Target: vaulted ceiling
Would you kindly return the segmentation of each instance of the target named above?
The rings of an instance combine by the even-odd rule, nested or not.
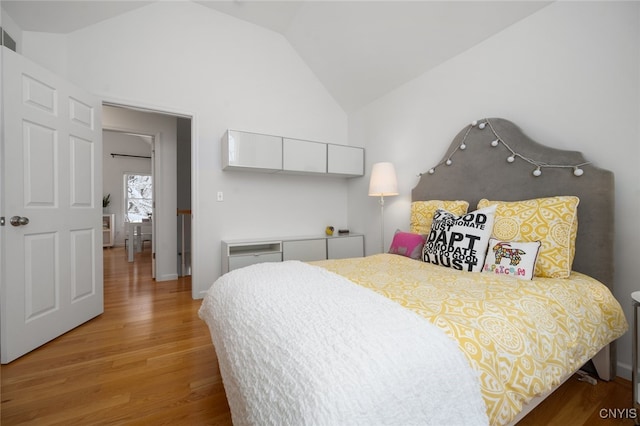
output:
[[[370,102],[479,43],[549,4],[549,1],[432,1],[428,0],[388,1],[377,0],[335,1],[290,0],[286,1],[246,0],[193,0],[195,3],[261,26],[283,35],[342,107],[348,112]],[[43,1],[3,0],[1,6],[24,31],[68,33],[154,2],[137,0],[123,1],[67,1],[47,0]]]

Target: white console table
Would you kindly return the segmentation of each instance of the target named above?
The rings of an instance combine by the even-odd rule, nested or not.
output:
[[[103,214],[102,219],[102,229],[103,247],[114,247],[115,231],[115,214]]]
[[[278,262],[290,260],[310,261],[364,256],[364,238],[362,234],[351,233],[346,235],[331,236],[321,235],[317,236],[295,237],[249,240],[228,240],[222,241],[222,273],[257,263],[268,262]]]

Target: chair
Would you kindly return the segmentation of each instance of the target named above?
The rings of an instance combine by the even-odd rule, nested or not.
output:
[[[152,239],[153,227],[152,223],[143,220],[143,223],[140,228],[140,233],[137,237],[140,245],[139,246],[141,250],[144,250],[144,242],[148,242],[152,243]]]
[[[132,223],[127,222],[125,228],[125,236],[124,240],[125,250],[125,256],[130,258],[129,255],[129,239],[131,239],[131,248],[134,253],[140,250],[140,243],[141,243],[139,234],[140,232],[140,226],[132,226],[131,227]]]

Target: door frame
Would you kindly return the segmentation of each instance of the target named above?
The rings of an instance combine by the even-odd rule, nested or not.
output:
[[[197,169],[198,148],[195,142],[197,139],[197,114],[192,111],[180,110],[173,108],[147,104],[140,102],[115,98],[106,95],[96,94],[101,101],[103,106],[110,106],[142,112],[156,113],[189,119],[191,123],[191,153],[190,157],[191,167],[191,206],[192,210],[191,225],[191,265],[192,299],[200,299],[199,284],[198,259],[196,247],[199,247],[199,239],[197,215],[193,214],[197,209],[199,197],[197,181],[198,170]],[[157,142],[159,135],[149,135],[154,137],[154,143]],[[108,128],[108,130],[113,130],[118,131],[123,129],[118,129]],[[158,174],[158,169],[154,166],[155,173]],[[135,133],[142,133],[139,131],[132,131]]]

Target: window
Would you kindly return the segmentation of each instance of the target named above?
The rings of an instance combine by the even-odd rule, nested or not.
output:
[[[125,198],[124,202],[125,210],[125,221],[130,222],[140,222],[144,219],[151,219],[153,200],[153,190],[152,176],[144,174],[124,174],[125,188]]]

